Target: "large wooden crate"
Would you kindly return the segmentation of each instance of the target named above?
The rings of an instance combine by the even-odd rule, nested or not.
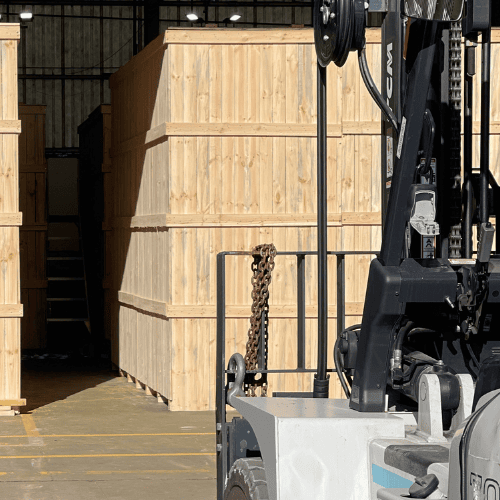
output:
[[[112,204],[111,169],[110,155],[111,143],[111,105],[99,105],[78,128],[80,139],[79,180],[79,208],[83,251],[91,331],[94,342],[101,352],[109,350],[104,335],[109,339],[110,330],[109,325],[110,311],[109,304],[109,284],[105,277],[109,272],[106,263],[106,252],[111,257],[106,250],[107,235],[109,231],[105,221],[111,220],[110,209]]]
[[[258,243],[273,242],[279,251],[316,250],[316,60],[312,29],[257,30],[171,29],[157,39],[111,77],[112,99],[113,250],[111,331],[114,347],[114,362],[124,371],[169,400],[172,410],[213,410],[215,398],[216,256],[219,251],[248,250]],[[362,84],[354,56],[343,69],[328,66],[328,248],[332,250],[379,250],[380,241],[380,113]],[[270,368],[294,368],[296,361],[296,283],[294,258],[279,257],[271,284]],[[250,316],[250,258],[232,256],[227,264],[227,353],[244,352]],[[370,256],[346,258],[347,324],[360,322]],[[306,367],[316,367],[317,293],[316,263],[312,257],[306,261]],[[312,376],[271,376],[270,390],[311,390]],[[330,352],[336,332],[336,267],[332,257],[329,268]],[[380,32],[369,30],[367,51],[376,82],[380,80]],[[332,397],[342,395],[335,379],[331,385]],[[334,359],[329,351],[330,367]]]
[[[23,315],[23,308],[20,302],[19,230],[22,222],[22,215],[19,210],[18,136],[21,131],[21,123],[18,118],[17,48],[20,36],[20,24],[0,23],[0,151],[0,265],[1,269],[0,280],[0,399],[1,415],[9,415],[14,413],[9,407],[22,405],[26,402],[21,399],[20,376],[20,319]]]
[[[19,115],[22,130],[19,139],[19,177],[20,209],[23,215],[23,224],[20,229],[21,298],[24,308],[24,316],[21,322],[21,349],[42,349],[46,347],[47,341],[47,325],[46,321],[47,305],[46,251],[47,239],[47,191],[46,187],[47,163],[45,156],[45,122],[46,106],[36,106],[19,104]]]

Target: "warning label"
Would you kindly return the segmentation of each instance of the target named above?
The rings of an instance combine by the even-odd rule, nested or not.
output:
[[[435,257],[435,237],[433,236],[422,236],[422,258],[427,259],[434,259]]]
[[[405,133],[406,125],[407,121],[405,117],[403,117],[401,125],[401,127],[398,144],[397,155],[398,159],[402,158],[401,157],[402,150]]]
[[[393,131],[391,127],[387,130],[386,145],[386,160],[387,164],[386,173],[386,181],[392,178],[394,170],[394,140],[392,136]]]

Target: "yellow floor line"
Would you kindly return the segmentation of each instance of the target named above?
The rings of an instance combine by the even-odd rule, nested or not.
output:
[[[27,459],[50,458],[76,458],[117,457],[164,457],[187,456],[214,456],[217,454],[210,452],[204,453],[166,453],[144,454],[98,454],[66,455],[24,455],[14,456],[16,455],[8,456],[0,456],[0,459]]]
[[[118,437],[151,436],[213,436],[216,434],[212,432],[202,433],[188,433],[184,432],[176,433],[142,433],[120,434],[46,434],[40,435],[36,430],[37,434],[29,434],[25,424],[27,435],[1,435],[0,439],[17,438],[23,438],[31,436],[38,436],[46,438],[80,437]],[[22,415],[22,417],[27,416],[31,417],[31,415]]]
[[[22,420],[26,433],[28,437],[39,437],[40,435],[36,427],[36,425],[32,416],[32,415],[28,414],[25,414],[21,415]]]
[[[207,469],[193,469],[189,470],[153,470],[119,471],[86,471],[86,474],[99,475],[126,474],[171,474],[194,473],[207,473],[214,472]]]
[[[181,470],[177,469],[175,470],[126,470],[104,471],[85,471],[85,474],[90,475],[102,475],[125,474],[171,474],[194,473],[210,473],[214,470],[204,469],[197,469]],[[52,475],[69,474],[74,473],[70,471],[40,471],[39,473],[42,475]],[[0,475],[4,475],[8,472],[0,472]]]

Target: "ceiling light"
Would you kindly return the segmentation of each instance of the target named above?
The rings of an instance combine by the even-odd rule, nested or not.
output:
[[[189,20],[193,22],[197,20],[198,20],[198,16],[194,13],[189,13],[191,14],[187,14],[187,16],[186,16]]]
[[[236,14],[232,15],[229,19],[233,22],[238,21],[241,17],[241,15]]]
[[[19,16],[21,20],[26,21],[32,20],[33,15],[32,12],[24,11],[19,13]]]

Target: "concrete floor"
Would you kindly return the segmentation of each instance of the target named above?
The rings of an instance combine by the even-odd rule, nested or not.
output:
[[[40,369],[23,367],[23,395],[29,403],[20,416],[2,418],[0,422],[0,498],[31,500],[154,500],[158,499],[181,500],[215,500],[215,457],[214,412],[169,412],[166,406],[111,371],[94,369]]]

